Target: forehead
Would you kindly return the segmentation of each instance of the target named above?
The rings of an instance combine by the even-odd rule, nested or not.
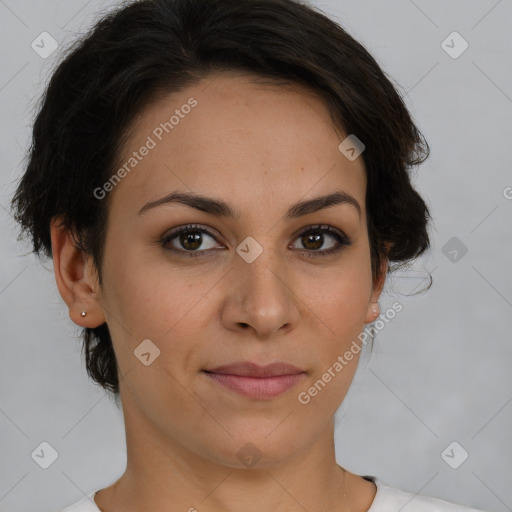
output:
[[[325,194],[341,188],[357,198],[363,208],[366,188],[366,177],[362,157],[350,162],[337,148],[346,135],[333,124],[326,104],[313,90],[299,84],[277,85],[252,75],[223,73],[208,76],[195,85],[155,100],[136,118],[126,145],[119,156],[118,167],[124,167],[126,171],[122,180],[111,193],[127,208],[135,209],[150,200],[176,189],[227,198],[243,197],[244,202],[273,198],[278,203],[289,203],[304,197]]]

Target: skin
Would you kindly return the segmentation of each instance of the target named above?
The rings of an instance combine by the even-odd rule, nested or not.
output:
[[[298,393],[306,391],[346,352],[363,328],[378,317],[378,301],[385,278],[385,261],[378,281],[372,282],[369,241],[366,225],[366,174],[362,157],[350,162],[337,148],[346,135],[333,125],[324,102],[306,87],[254,84],[250,75],[223,72],[207,77],[196,85],[156,100],[139,115],[119,160],[121,166],[155,129],[193,96],[199,103],[110,193],[102,287],[90,258],[74,246],[71,236],[53,221],[51,231],[56,282],[74,323],[92,328],[108,322],[120,373],[120,389],[127,439],[127,469],[118,481],[97,493],[94,501],[103,512],[153,510],[174,512],[187,510],[240,512],[338,510],[367,511],[375,497],[376,485],[336,465],[333,416],[346,394],[356,370],[358,354],[307,404],[298,403]],[[305,370],[306,376],[295,388],[269,400],[246,398],[212,381],[200,370],[240,360],[260,362],[286,361]],[[138,216],[140,207],[175,190],[222,199],[240,211],[240,218],[223,218],[177,203],[162,205]],[[193,223],[209,229],[213,237],[203,234],[201,250],[213,249],[208,257],[189,258],[170,251],[169,247],[186,252],[178,237],[165,246],[159,241],[170,229]],[[340,189],[357,199],[362,211],[349,204],[338,204],[287,222],[283,217],[288,208],[297,202],[332,193]],[[325,231],[320,248],[300,235],[303,229],[321,223],[342,231],[352,243],[331,255],[307,257],[313,252],[338,246],[335,238]],[[250,235],[264,250],[251,264],[236,254],[237,246]],[[133,353],[143,339],[150,339],[161,352],[147,367]],[[262,458],[250,469],[236,455],[250,441]],[[343,499],[344,481],[348,502]]]

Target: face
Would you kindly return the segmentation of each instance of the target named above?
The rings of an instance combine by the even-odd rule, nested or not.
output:
[[[352,361],[343,357],[366,325],[377,317],[371,312],[382,288],[372,281],[365,203],[366,176],[362,157],[350,162],[337,148],[346,135],[334,128],[325,104],[307,88],[254,84],[251,76],[222,74],[210,76],[193,87],[157,100],[138,117],[118,163],[125,171],[109,193],[109,214],[99,306],[110,330],[121,376],[120,385],[127,430],[215,463],[242,468],[247,454],[259,457],[259,467],[268,467],[287,460],[308,449],[320,438],[344,398],[356,369],[358,354],[354,349]],[[255,376],[253,366],[207,372],[240,361],[262,366],[277,362],[297,367],[275,366],[265,378]],[[294,205],[336,193],[343,199],[299,208]],[[190,200],[159,201],[172,193],[189,194]],[[211,201],[194,200],[198,195]]]

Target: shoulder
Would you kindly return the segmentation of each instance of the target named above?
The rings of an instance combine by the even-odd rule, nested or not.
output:
[[[363,477],[374,482],[377,487],[377,491],[371,506],[367,512],[466,512],[482,512],[481,510],[457,504],[438,498],[417,494],[387,485],[379,479],[375,477]]]
[[[89,494],[77,502],[62,509],[57,512],[101,512],[97,506],[94,500],[94,496],[97,491],[94,491]]]

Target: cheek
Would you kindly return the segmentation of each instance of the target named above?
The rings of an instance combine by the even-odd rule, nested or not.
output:
[[[122,323],[134,338],[150,338],[155,331],[161,332],[166,326],[169,330],[185,313],[191,307],[194,294],[190,281],[182,270],[177,271],[162,258],[157,246],[129,246],[130,237],[127,232],[124,236],[120,229],[111,234],[106,245],[104,271],[105,305],[117,322]]]
[[[149,337],[156,331],[160,335],[170,329],[187,330],[187,326],[197,315],[197,311],[202,311],[201,316],[210,311],[210,316],[214,316],[214,303],[223,302],[233,290],[224,290],[225,298],[217,295],[224,287],[220,281],[227,268],[220,269],[215,263],[179,267],[177,263],[172,264],[161,257],[155,258],[150,254],[154,249],[144,252],[130,251],[116,255],[113,250],[109,259],[105,258],[105,288],[108,292],[106,307],[112,315],[137,337]],[[316,316],[328,336],[346,335],[363,324],[371,290],[371,275],[369,249],[361,245],[348,252],[335,264],[317,266],[305,262],[287,270],[286,280],[296,298],[298,308],[307,316]]]
[[[152,339],[161,349],[173,345],[173,357],[182,351],[181,358],[186,358],[195,342],[208,336],[208,328],[212,333],[220,328],[214,322],[221,314],[222,304],[226,304],[235,290],[224,286],[221,279],[228,269],[213,262],[194,265],[183,263],[181,268],[176,260],[172,263],[160,254],[156,247],[120,251],[120,247],[126,247],[126,241],[114,235],[108,242],[105,254],[105,309],[112,314],[109,324],[113,339],[122,339],[124,347],[130,346],[131,352],[143,339]],[[296,306],[301,312],[299,329],[311,329],[316,337],[326,345],[318,353],[318,359],[327,363],[358,335],[364,325],[371,288],[371,273],[369,251],[366,239],[362,237],[333,264],[296,263],[286,268],[286,280],[292,291],[289,300],[296,301]],[[231,275],[230,282],[236,282]]]
[[[364,329],[372,283],[370,260],[365,251],[359,251],[346,258],[342,264],[321,279],[311,280],[309,284],[311,292],[308,296],[307,304],[320,320],[318,324],[319,334],[315,342],[317,363],[314,376],[312,376],[313,388],[303,389],[306,393],[305,400],[312,400],[308,406],[312,410],[320,410],[324,407],[332,411],[336,410],[346,393],[356,371],[361,350],[361,342],[358,337]]]
[[[308,383],[299,390],[297,401],[309,414],[324,418],[326,414],[333,414],[344,399],[356,372],[362,345],[358,337],[364,328],[371,285],[371,275],[364,266],[354,265],[341,269],[330,278],[322,281],[322,287],[314,286],[315,293],[309,295],[308,305],[320,320],[318,324],[318,334],[315,338],[315,346],[314,357],[316,364]]]
[[[208,329],[212,330],[214,310],[212,295],[207,295],[208,290],[214,290],[222,275],[212,271],[178,268],[162,258],[156,259],[135,251],[118,259],[118,264],[110,266],[110,271],[105,277],[105,287],[108,291],[107,311],[111,314],[108,323],[119,364],[123,372],[131,372],[131,379],[140,379],[140,389],[154,389],[164,383],[164,389],[173,389],[176,384],[175,379],[182,381],[200,365],[202,351],[197,346],[208,339]],[[148,339],[158,348],[152,350],[159,355],[150,366],[144,367],[134,356],[134,351],[138,352],[142,342]]]
[[[319,318],[324,321],[327,333],[339,340],[363,327],[371,294],[372,284],[370,261],[364,252],[358,251],[353,253],[338,265],[328,269],[323,269],[315,274],[305,275],[300,279],[303,283],[300,294],[304,301]]]

